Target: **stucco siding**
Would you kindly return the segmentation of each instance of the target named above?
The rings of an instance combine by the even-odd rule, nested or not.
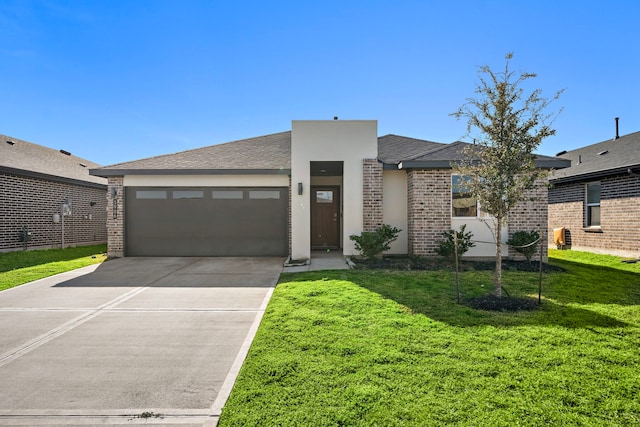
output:
[[[391,247],[387,254],[408,254],[408,229],[407,206],[407,173],[404,171],[398,171],[388,170],[383,172],[383,222],[390,225],[401,229],[397,240],[390,245]]]
[[[310,168],[310,161],[339,161],[343,163],[343,173],[342,246],[344,254],[351,255],[357,252],[349,236],[353,234],[359,234],[363,229],[363,176],[362,159],[377,157],[377,121],[299,121],[292,121],[291,166],[291,182],[295,189],[300,182],[303,187],[302,195],[294,191],[292,197],[292,223],[291,227],[292,241],[292,259],[310,259],[311,248],[310,233],[311,224],[310,211],[310,187],[311,183]]]

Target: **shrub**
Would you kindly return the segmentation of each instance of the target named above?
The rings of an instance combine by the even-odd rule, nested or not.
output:
[[[527,262],[531,262],[531,258],[534,254],[540,242],[537,241],[540,237],[539,233],[535,231],[516,231],[512,236],[506,243],[514,248],[514,250],[520,253],[525,256]],[[537,242],[534,245],[529,245],[533,242]]]
[[[383,252],[390,249],[389,244],[397,239],[398,235],[401,230],[387,224],[383,224],[374,231],[364,231],[359,235],[352,235],[348,238],[355,242],[355,247],[366,259],[375,259]]]
[[[455,241],[454,236],[457,236],[457,247],[458,261],[461,259],[462,255],[476,245],[471,240],[473,233],[464,231],[466,230],[466,224],[463,224],[458,231],[452,229],[442,233],[444,238],[439,242],[435,252],[439,255],[449,259],[455,262]]]

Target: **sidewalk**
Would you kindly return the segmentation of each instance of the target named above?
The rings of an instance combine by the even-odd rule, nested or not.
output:
[[[331,251],[332,252],[320,251],[312,251],[309,264],[298,266],[286,266],[283,268],[283,272],[290,273],[312,271],[325,270],[348,269],[350,268],[346,261],[345,257],[341,252],[341,250]]]

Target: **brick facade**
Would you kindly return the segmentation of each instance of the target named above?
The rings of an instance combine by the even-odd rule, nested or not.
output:
[[[407,175],[408,199],[408,253],[414,255],[435,256],[436,241],[441,240],[443,232],[451,229],[451,170],[445,169],[437,170],[408,170]]]
[[[552,232],[554,228],[565,227],[567,244],[574,249],[608,253],[634,257],[640,255],[640,177],[632,175],[620,175],[601,179],[601,200],[600,205],[601,225],[599,229],[593,229],[585,228],[585,218],[586,210],[585,206],[586,182],[578,182],[555,185],[549,192],[549,218],[548,223],[549,233],[548,244],[554,245]]]
[[[507,222],[509,239],[517,231],[537,231],[542,238],[542,242],[539,246],[532,259],[537,259],[540,255],[539,251],[542,250],[542,255],[545,260],[547,257],[547,245],[543,242],[546,242],[548,207],[548,188],[546,180],[537,182],[537,186],[528,191],[526,195],[526,200],[519,203],[513,208],[512,208]],[[509,247],[509,258],[524,259],[524,256],[515,251],[513,248]]]
[[[383,165],[376,159],[363,159],[363,231],[373,231],[383,223]]]
[[[107,216],[106,220],[108,233],[107,240],[109,257],[124,257],[124,251],[125,233],[124,229],[125,219],[124,213],[125,211],[124,200],[125,202],[123,181],[124,177],[120,176],[108,177],[107,206]],[[115,199],[113,196],[114,190],[116,194]]]
[[[64,216],[64,246],[99,244],[106,242],[106,207],[105,188],[98,185],[82,185],[0,172],[0,252],[28,249],[40,249],[62,247],[62,229],[61,208],[63,201],[70,199],[72,207],[71,216]],[[23,229],[31,234],[31,240],[25,245],[21,238]]]

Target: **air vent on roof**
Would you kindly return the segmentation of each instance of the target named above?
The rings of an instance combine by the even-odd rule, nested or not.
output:
[[[11,140],[6,140],[6,143],[10,145],[15,145],[15,142]]]
[[[65,150],[61,149],[60,150],[59,149],[60,153],[67,155],[71,155],[71,153]]]
[[[567,153],[567,152],[568,151],[564,150],[559,152],[555,155],[557,156],[560,156]]]
[[[604,155],[608,153],[609,151],[607,150],[606,150],[596,153],[601,156],[602,155]]]
[[[80,163],[79,164],[80,166],[85,168],[88,166],[86,164]]]

